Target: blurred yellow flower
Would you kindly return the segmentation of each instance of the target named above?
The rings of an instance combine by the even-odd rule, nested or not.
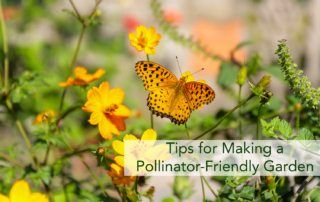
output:
[[[34,120],[33,119],[33,124],[41,124],[42,122],[47,123],[48,123],[50,119],[56,116],[56,114],[54,110],[48,109],[50,110],[46,110],[38,114]]]
[[[187,77],[186,82],[186,83],[195,81],[194,77],[193,76],[190,71],[186,71],[188,72],[183,73],[180,78],[181,79],[183,77]],[[202,83],[207,84],[205,80],[199,80],[196,82],[198,82]],[[202,105],[195,110],[198,110],[204,107],[204,105]]]
[[[124,176],[124,168],[120,166],[117,164],[112,163],[110,167],[110,168],[112,170],[107,172],[110,177],[117,178],[113,180],[113,183],[118,185],[125,184],[130,184],[130,182],[134,182],[136,179],[136,177],[134,176]]]
[[[131,112],[126,106],[122,105],[124,98],[125,93],[121,88],[117,88],[111,89],[108,82],[104,82],[100,84],[99,88],[94,87],[88,91],[87,96],[88,101],[87,101],[82,109],[87,112],[91,112],[92,113],[89,120],[88,120],[90,124],[94,125],[98,125],[100,133],[103,138],[112,140],[113,134],[119,136],[121,131],[125,131],[126,127],[124,120],[129,117]]]
[[[155,54],[156,52],[157,51],[153,48],[158,45],[161,38],[161,35],[159,34],[160,33],[156,34],[156,29],[153,27],[151,27],[147,29],[146,28],[144,25],[141,25],[136,28],[137,34],[135,33],[129,33],[128,38],[129,36],[131,46],[135,47],[139,52],[143,50],[144,50],[146,54]]]
[[[157,137],[157,133],[152,129],[148,129],[142,134],[141,141],[133,135],[125,135],[123,141],[117,140],[113,140],[112,146],[115,151],[122,156],[116,156],[114,159],[117,164],[123,167],[125,167],[124,163],[126,158],[127,163],[126,168],[128,168],[133,176],[142,172],[150,173],[144,169],[137,170],[137,162],[138,160],[146,162],[145,164],[150,163],[154,163],[154,160],[166,161],[173,155],[166,153],[169,152],[169,146],[165,144],[162,144],[154,146]],[[127,151],[131,151],[125,154],[125,147],[124,140],[139,140],[138,142],[136,141],[132,144],[129,142],[128,146]]]
[[[67,80],[67,82],[63,82],[59,83],[59,86],[62,87],[71,86],[69,85],[76,86],[83,86],[87,85],[92,82],[99,79],[105,72],[106,71],[100,68],[93,74],[87,74],[87,69],[86,69],[83,67],[76,67],[74,73],[75,71],[76,78],[74,79],[71,77],[70,76]]]
[[[10,191],[9,197],[8,197],[4,195],[0,194],[0,202],[49,202],[49,201],[46,196],[46,195],[39,193],[35,193],[31,194],[30,188],[27,182],[23,180],[22,180],[15,182]]]

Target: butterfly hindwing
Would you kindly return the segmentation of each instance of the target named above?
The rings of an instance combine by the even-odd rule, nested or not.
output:
[[[214,100],[215,96],[215,94],[211,87],[206,84],[198,82],[189,82],[185,84],[184,93],[184,94],[188,101],[191,110],[195,110],[197,109],[204,104],[208,104]]]
[[[191,112],[188,102],[184,95],[182,93],[178,95],[174,99],[178,100],[178,102],[173,102],[172,100],[175,92],[173,91],[176,89],[171,89],[167,90],[156,90],[149,93],[148,98],[148,106],[150,111],[157,116],[168,118],[174,123],[179,125],[183,124],[187,121],[190,116]],[[170,108],[173,108],[171,112]],[[173,104],[176,106],[171,106]]]
[[[140,61],[136,63],[136,71],[137,73],[142,79],[146,90],[151,91],[162,88],[162,89],[166,88],[167,89],[172,87],[178,80],[173,73],[168,70],[160,65],[152,62],[146,61]]]

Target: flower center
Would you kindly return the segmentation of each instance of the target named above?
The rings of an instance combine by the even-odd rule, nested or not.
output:
[[[105,108],[104,113],[114,113],[116,110],[117,109],[120,107],[116,104],[111,104],[111,105]]]
[[[147,45],[148,41],[146,38],[147,37],[142,37],[138,39],[139,44],[144,47]]]

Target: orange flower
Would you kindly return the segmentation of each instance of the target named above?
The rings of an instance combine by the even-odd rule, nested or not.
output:
[[[116,178],[118,179],[113,180],[113,183],[118,185],[125,184],[130,184],[130,182],[134,182],[136,179],[136,177],[134,176],[124,176],[124,168],[121,166],[120,166],[117,164],[112,163],[110,167],[112,169],[106,173],[111,177]]]
[[[178,11],[174,10],[164,10],[163,12],[163,16],[166,21],[169,22],[178,24],[179,23],[182,21],[182,17],[180,13]]]
[[[124,98],[125,93],[121,88],[117,88],[111,89],[108,82],[104,82],[100,84],[99,88],[94,87],[88,91],[87,96],[88,101],[87,101],[82,109],[87,112],[91,112],[92,113],[89,120],[88,120],[90,124],[94,125],[98,125],[100,133],[103,138],[112,140],[113,134],[118,136],[120,135],[119,131],[123,131],[127,128],[124,122],[124,119],[128,118],[130,114],[130,110],[126,106],[122,105]]]
[[[87,74],[87,69],[86,69],[83,67],[76,67],[74,73],[75,71],[76,78],[74,79],[71,77],[70,76],[67,80],[67,82],[63,82],[59,83],[59,86],[62,87],[71,86],[69,85],[76,86],[83,86],[87,85],[92,82],[99,79],[105,72],[106,71],[100,68],[93,74]]]
[[[23,180],[22,180],[15,182],[10,191],[9,197],[8,197],[4,195],[0,194],[0,202],[49,202],[49,201],[46,196],[46,195],[39,193],[35,193],[31,194],[30,188],[27,182]]]
[[[47,123],[48,123],[51,118],[55,117],[55,115],[56,115],[54,110],[49,109],[49,110],[44,111],[38,114],[34,120],[33,119],[33,124],[41,124],[42,122]]]
[[[151,27],[147,29],[146,28],[144,25],[141,25],[136,28],[137,34],[135,33],[129,33],[128,38],[129,36],[131,46],[135,47],[139,52],[143,50],[144,50],[146,54],[155,54],[156,52],[157,51],[153,48],[158,45],[161,38],[161,35],[159,34],[160,33],[156,34],[156,29],[153,27]]]

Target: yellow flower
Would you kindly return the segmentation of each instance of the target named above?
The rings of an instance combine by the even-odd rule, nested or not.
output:
[[[74,73],[75,71],[76,78],[74,79],[71,77],[70,76],[67,80],[67,82],[62,82],[58,84],[60,87],[64,87],[72,85],[73,86],[83,86],[87,85],[92,82],[99,79],[105,72],[106,71],[100,68],[93,74],[87,74],[87,69],[86,69],[83,67],[76,67]]]
[[[195,81],[194,77],[193,76],[190,71],[186,71],[188,72],[183,73],[180,78],[181,79],[183,77],[187,77],[186,82],[186,83]],[[202,83],[207,84],[205,80],[199,80],[196,82],[198,82]],[[202,105],[198,108],[197,109],[197,110],[201,109],[205,106],[203,105]]]
[[[136,28],[137,34],[135,33],[129,33],[128,38],[129,36],[131,46],[135,47],[139,52],[143,50],[144,50],[146,54],[155,54],[156,52],[157,51],[153,48],[158,45],[161,38],[161,35],[159,34],[160,33],[156,34],[156,29],[153,27],[151,27],[147,29],[146,28],[144,25],[141,25]]]
[[[49,202],[49,201],[46,196],[46,195],[39,193],[35,193],[31,194],[30,188],[27,182],[23,180],[22,180],[15,182],[10,191],[9,197],[8,197],[4,195],[0,194],[0,202]]]
[[[87,96],[88,101],[87,101],[82,109],[87,112],[91,112],[92,113],[89,120],[88,120],[90,124],[94,125],[98,125],[99,131],[103,138],[112,140],[113,134],[119,136],[121,131],[125,131],[126,127],[124,120],[130,116],[130,110],[126,106],[122,105],[124,98],[125,93],[121,88],[117,88],[111,89],[108,82],[104,82],[100,84],[99,88],[94,87],[88,91]]]
[[[49,110],[44,111],[38,114],[34,120],[33,119],[33,124],[41,124],[42,122],[47,123],[48,123],[51,118],[55,117],[56,114],[54,110],[49,109]]]
[[[137,161],[139,160],[145,162],[145,165],[149,163],[153,164],[155,160],[165,161],[171,158],[171,154],[166,153],[169,151],[169,146],[165,144],[162,144],[154,146],[157,136],[156,132],[152,129],[147,129],[143,134],[140,140],[133,135],[125,135],[122,141],[117,140],[113,141],[112,145],[114,150],[122,156],[116,156],[114,160],[119,166],[125,167],[124,162],[126,157],[126,164],[129,163],[126,166],[130,171],[132,175],[138,174],[142,171],[146,173],[150,173],[143,168],[139,171],[137,171]],[[125,152],[125,147],[124,140],[138,140],[140,141],[135,141],[131,144],[128,144],[126,150],[131,152]]]
[[[110,177],[117,178],[113,180],[113,183],[118,185],[123,184],[130,184],[130,182],[134,182],[136,179],[136,177],[134,176],[124,176],[124,168],[116,164],[112,163],[110,167],[111,171],[109,171],[107,172]]]

